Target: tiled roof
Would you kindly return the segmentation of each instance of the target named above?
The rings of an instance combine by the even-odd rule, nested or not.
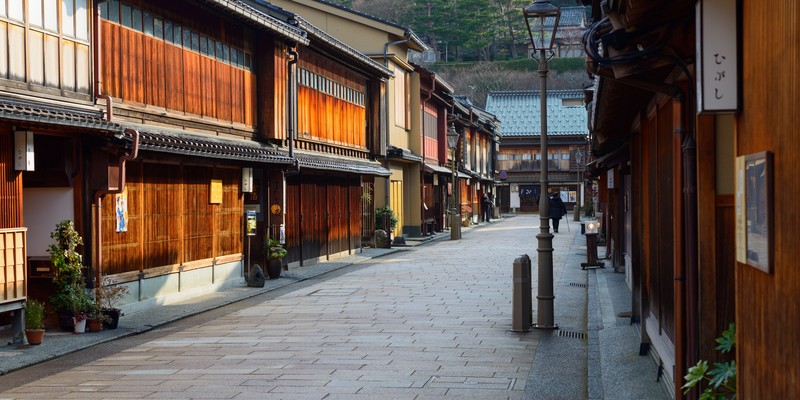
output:
[[[123,128],[119,125],[105,120],[101,111],[97,110],[87,110],[52,104],[6,97],[0,97],[0,119],[38,124],[62,126],[112,132],[122,132]]]
[[[487,98],[486,109],[500,120],[499,124],[498,133],[500,137],[517,136],[540,136],[540,98],[539,91],[505,91],[503,92],[491,92]],[[547,135],[571,135],[588,133],[587,120],[587,111],[583,104],[583,90],[555,90],[547,92],[547,114],[548,118]],[[562,106],[562,100],[580,100],[580,105]]]
[[[406,36],[411,42],[419,47],[421,51],[428,49],[426,45],[411,29],[393,22],[350,8],[335,3],[330,1],[322,0],[315,0],[319,3],[323,4],[366,18],[404,31]]]
[[[293,40],[303,44],[308,44],[308,40],[304,31],[285,22],[267,13],[257,9],[251,5],[239,0],[205,0],[206,3],[221,9],[239,18],[268,29],[273,32],[287,39]]]
[[[393,72],[386,67],[342,42],[318,28],[306,20],[301,17],[296,15],[295,17],[299,22],[301,27],[307,31],[311,36],[332,46],[346,55],[375,71],[384,77],[393,77]]]
[[[128,128],[136,129],[140,134],[140,141],[139,145],[141,150],[220,159],[225,159],[257,163],[290,165],[295,162],[289,155],[287,149],[250,140],[230,139],[147,125],[133,124],[125,124]],[[345,172],[364,175],[389,176],[390,172],[374,161],[336,156],[330,156],[300,151],[295,151],[295,158],[301,168]],[[131,136],[125,133],[130,141]]]
[[[561,15],[559,21],[559,27],[571,27],[580,26],[584,21],[585,15],[588,19],[587,12],[588,8],[586,7],[574,6],[576,7],[561,7]]]
[[[296,151],[295,156],[298,161],[302,172],[302,168],[332,171],[337,171],[363,175],[370,175],[387,177],[391,175],[390,171],[382,167],[380,163],[376,161],[343,157],[341,156],[329,156],[321,154],[307,153],[300,151]]]
[[[138,130],[140,134],[140,140],[139,145],[141,150],[146,150],[176,154],[243,161],[285,164],[291,164],[292,161],[285,152],[281,152],[277,147],[249,140],[229,139],[148,125],[132,124],[126,124],[127,127]]]

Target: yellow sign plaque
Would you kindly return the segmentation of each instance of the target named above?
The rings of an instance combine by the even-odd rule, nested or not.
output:
[[[209,199],[210,204],[222,204],[223,193],[222,184],[222,180],[218,180],[212,179],[210,183],[210,201]]]

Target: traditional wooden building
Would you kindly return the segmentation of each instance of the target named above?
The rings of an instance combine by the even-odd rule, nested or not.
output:
[[[409,52],[426,50],[425,44],[411,30],[406,27],[323,0],[302,1],[292,0],[274,0],[273,4],[297,14],[318,28],[382,64],[392,72],[392,77],[388,79],[383,96],[385,109],[381,110],[382,142],[379,147],[383,167],[391,172],[391,176],[376,178],[372,200],[376,207],[388,207],[393,210],[399,221],[393,233],[395,237],[420,236],[422,223],[421,202],[421,114],[415,111],[420,109],[420,80],[409,60]]]
[[[497,152],[497,128],[498,120],[494,115],[473,104],[468,98],[461,96],[453,96],[453,111],[451,121],[459,134],[458,158],[454,161],[458,164],[458,176],[460,187],[458,193],[461,214],[464,221],[475,224],[484,221],[481,212],[483,206],[481,200],[484,194],[494,200],[496,196],[495,187],[495,160]]]
[[[392,74],[387,68],[326,33],[298,15],[291,14],[291,19],[297,21],[296,25],[308,33],[310,45],[297,47],[299,57],[290,92],[296,92],[296,98],[291,107],[296,107],[297,114],[289,119],[296,121],[296,139],[283,141],[282,145],[293,149],[292,157],[297,160],[297,168],[289,171],[286,183],[286,232],[290,266],[310,263],[352,253],[361,249],[362,244],[374,244],[375,218],[374,210],[375,180],[387,178],[391,173],[376,160],[381,144],[381,108],[384,83]]]
[[[421,213],[422,217],[421,232],[423,236],[434,234],[448,228],[451,221],[447,216],[452,207],[451,203],[453,192],[452,166],[449,162],[449,155],[448,142],[446,136],[449,126],[447,122],[453,106],[451,97],[454,90],[448,83],[431,71],[419,65],[414,64],[415,70],[420,77],[421,151],[423,166],[421,170]]]
[[[13,3],[0,13],[6,37],[21,38],[2,42],[3,67],[0,85],[0,167],[3,171],[0,222],[4,240],[19,255],[9,267],[12,272],[29,271],[8,284],[14,302],[29,294],[46,299],[52,271],[48,259],[49,234],[60,220],[73,219],[84,240],[83,253],[90,279],[110,274],[131,290],[125,309],[132,311],[209,291],[240,285],[249,264],[263,262],[262,243],[267,235],[282,238],[290,252],[284,263],[296,265],[359,250],[366,221],[372,221],[372,204],[363,204],[374,177],[390,175],[375,159],[380,140],[381,82],[392,75],[388,69],[290,13],[259,1],[188,1],[163,2],[110,0],[94,4],[64,1],[60,7],[44,6],[42,2]],[[255,236],[245,235],[245,210],[255,212],[258,222]],[[27,235],[27,248],[17,247],[19,235]]]
[[[732,359],[715,351],[715,338],[733,322],[736,328],[736,386],[738,398],[795,398],[799,392],[800,362],[793,334],[800,308],[798,276],[791,248],[799,241],[795,214],[785,212],[796,199],[800,183],[792,171],[800,146],[793,128],[799,123],[790,101],[798,90],[798,15],[796,2],[789,0],[773,1],[768,8],[756,1],[676,1],[669,4],[640,0],[600,6],[600,1],[592,1],[595,22],[587,36],[588,70],[596,77],[590,119],[593,151],[598,158],[592,166],[601,183],[603,217],[611,257],[617,269],[624,269],[633,293],[632,321],[639,330],[642,353],[651,355],[664,375],[664,381],[676,398],[698,398],[698,390],[683,394],[684,374],[700,360]],[[763,45],[776,37],[794,45],[778,47]]]
[[[499,173],[499,200],[497,204],[503,212],[538,212],[541,159],[540,93],[536,91],[505,91],[490,93],[487,99],[487,110],[499,118],[499,151],[497,155],[497,169]],[[587,145],[588,126],[583,90],[549,90],[547,96],[548,182],[551,190],[559,193],[564,203],[571,209],[577,204],[583,204],[582,199],[586,189],[581,174],[588,150]]]

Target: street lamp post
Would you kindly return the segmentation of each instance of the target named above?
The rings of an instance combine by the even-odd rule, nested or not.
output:
[[[452,160],[451,164],[452,168],[452,185],[450,221],[451,240],[456,240],[461,239],[461,231],[460,214],[457,203],[458,193],[457,174],[456,176],[458,158],[457,157],[457,148],[459,136],[458,132],[455,129],[454,124],[451,124],[447,133],[448,146],[452,152]]]
[[[581,196],[582,192],[581,187],[582,159],[583,161],[582,154],[580,147],[577,151],[575,156],[577,168],[576,175],[577,180],[576,193],[576,201],[574,213],[574,221],[580,221],[581,203]]]
[[[539,329],[555,329],[559,327],[554,323],[553,259],[553,236],[549,231],[548,161],[547,136],[546,83],[548,72],[547,62],[548,58],[547,52],[552,50],[560,15],[560,9],[551,4],[549,0],[535,0],[532,4],[525,8],[523,13],[533,47],[539,54],[539,65],[538,74],[540,78],[540,113],[541,131],[540,136],[541,142],[540,149],[541,153],[540,172],[540,199],[539,203],[540,223],[540,232],[537,236],[538,244],[537,252],[538,272],[537,321],[533,326]]]

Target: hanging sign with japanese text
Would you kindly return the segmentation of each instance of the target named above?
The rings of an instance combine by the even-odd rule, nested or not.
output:
[[[697,83],[697,93],[698,113],[717,112],[736,112],[739,107],[739,83],[737,12],[737,0],[700,0],[697,4],[696,15]]]

